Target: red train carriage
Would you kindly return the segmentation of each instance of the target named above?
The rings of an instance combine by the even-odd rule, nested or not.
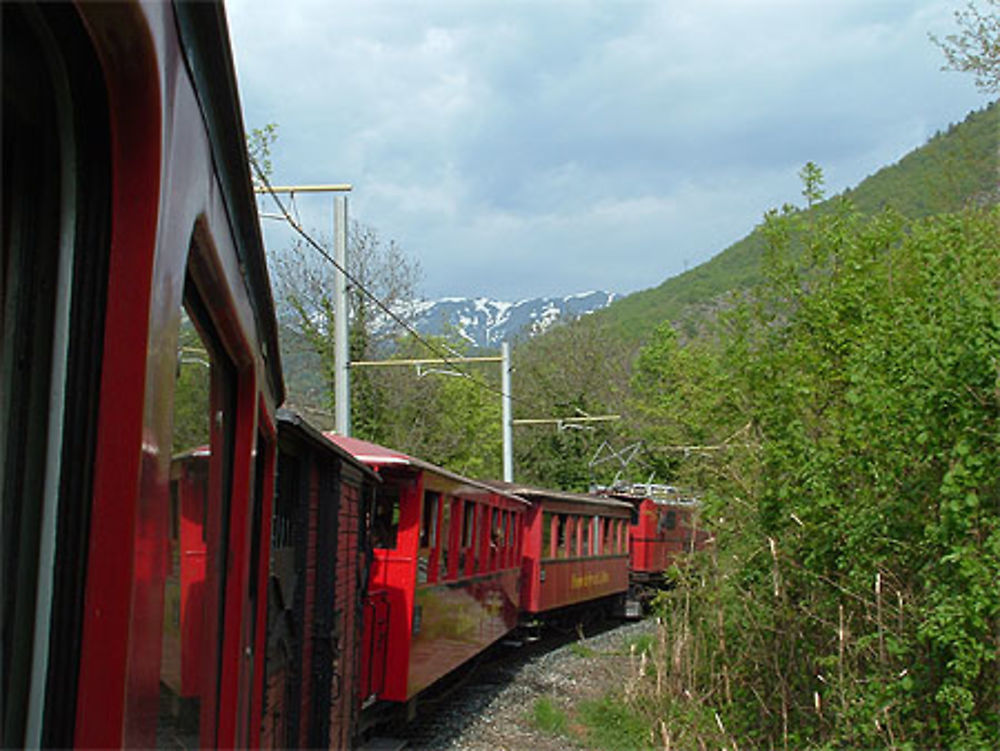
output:
[[[623,489],[607,491],[607,495],[626,501],[634,507],[633,522],[630,528],[631,560],[631,575],[633,583],[640,587],[662,585],[665,571],[685,553],[690,553],[703,547],[707,538],[707,532],[698,528],[698,505],[696,500],[685,496],[671,486],[642,484]]]
[[[242,135],[243,131],[223,9],[213,4],[156,3],[3,3],[2,252],[0,263],[0,495],[2,500],[0,702],[3,747],[256,746],[263,693],[265,600],[275,445],[274,410],[283,397],[272,303]],[[174,457],[204,446],[204,582],[200,607],[190,587],[188,603],[201,613],[200,670],[190,670],[190,655],[164,650],[164,636],[181,618],[166,594],[173,570],[170,483]],[[178,708],[186,691],[195,703],[186,723]]]
[[[272,529],[272,557],[268,604],[269,616],[264,719],[262,747],[350,748],[358,729],[360,704],[356,689],[360,679],[363,608],[370,553],[368,522],[378,477],[294,414],[281,409],[278,416],[279,461]]]
[[[528,500],[531,506],[526,516],[522,556],[521,610],[528,616],[550,613],[559,609],[604,601],[620,605],[628,588],[628,528],[631,512],[630,504],[608,498],[501,483],[493,484]]]
[[[331,439],[377,471],[384,481],[377,494],[372,523],[374,558],[369,584],[365,629],[366,667],[361,690],[365,700],[409,701],[428,686],[505,635],[517,626],[520,597],[520,551],[525,500],[392,450],[355,439],[331,435]]]

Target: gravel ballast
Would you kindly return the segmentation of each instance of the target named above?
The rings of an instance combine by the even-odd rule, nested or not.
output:
[[[629,655],[628,643],[643,634],[656,635],[655,620],[624,623],[582,640],[574,640],[545,652],[527,651],[525,655],[509,647],[495,655],[466,680],[452,687],[446,695],[420,705],[416,721],[394,734],[407,741],[406,748],[451,751],[553,751],[575,747],[573,741],[566,735],[548,733],[535,726],[532,715],[537,700],[546,698],[556,707],[568,713],[579,701],[598,699],[610,693],[621,693],[630,674],[635,671],[635,658]]]

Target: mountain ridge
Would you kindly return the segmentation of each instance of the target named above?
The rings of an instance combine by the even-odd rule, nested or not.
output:
[[[548,296],[524,299],[512,302],[485,297],[458,297],[452,296],[412,303],[405,313],[416,330],[423,334],[439,336],[455,336],[477,349],[488,349],[498,346],[501,342],[530,337],[543,333],[558,323],[588,315],[605,308],[621,296],[616,293],[598,290],[560,296]]]

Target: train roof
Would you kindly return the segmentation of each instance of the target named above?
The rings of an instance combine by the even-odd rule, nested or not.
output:
[[[325,436],[352,455],[356,460],[379,467],[407,467],[422,471],[428,471],[480,490],[498,493],[522,504],[530,505],[526,499],[505,489],[497,487],[491,484],[471,479],[441,467],[398,451],[368,441],[331,432],[326,432]]]
[[[364,474],[381,483],[381,478],[369,466],[329,438],[321,431],[309,423],[298,413],[292,410],[282,408],[277,411],[278,428],[290,431],[299,438],[311,444],[316,447],[336,455],[356,467]]]
[[[608,488],[600,488],[597,492],[605,496],[621,499],[630,503],[637,503],[648,500],[657,505],[684,506],[695,507],[700,503],[697,498],[684,494],[678,489],[672,486],[658,486],[637,485],[628,487]]]
[[[208,135],[217,177],[228,216],[236,250],[244,274],[262,345],[269,383],[277,403],[284,402],[284,388],[273,299],[244,136],[245,132],[225,11],[222,2],[175,2],[173,6],[182,51],[188,67]]]
[[[496,488],[504,490],[531,501],[543,499],[557,500],[604,507],[614,507],[631,510],[631,504],[611,497],[534,487],[521,484],[496,481],[488,483]]]

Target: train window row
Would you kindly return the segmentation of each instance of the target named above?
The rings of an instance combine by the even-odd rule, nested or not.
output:
[[[543,516],[542,537],[542,553],[544,558],[575,558],[624,554],[628,552],[628,519],[545,512]]]
[[[423,499],[420,528],[417,576],[417,584],[457,580],[463,577],[492,572],[518,565],[516,553],[519,533],[518,517],[512,511],[495,507],[483,502],[444,496],[438,492],[426,491]]]

